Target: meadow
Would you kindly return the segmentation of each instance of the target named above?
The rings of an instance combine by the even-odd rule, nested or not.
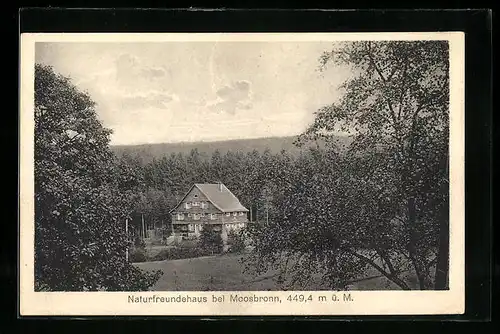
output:
[[[133,265],[148,271],[160,269],[165,273],[151,289],[155,291],[252,291],[281,290],[275,281],[276,272],[269,272],[256,277],[244,272],[241,260],[246,254],[222,254],[222,255],[176,260],[137,263]],[[350,290],[399,290],[399,288],[375,271],[367,271],[364,276],[350,285]],[[320,285],[317,281],[306,287],[296,287],[296,290],[329,290],[328,286]],[[410,276],[409,281],[416,286],[416,279]]]

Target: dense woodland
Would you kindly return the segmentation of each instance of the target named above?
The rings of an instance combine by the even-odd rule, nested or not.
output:
[[[118,159],[122,175],[128,175],[130,180],[129,189],[133,190],[133,194],[135,198],[133,210],[130,214],[133,223],[139,228],[143,218],[148,229],[163,226],[168,234],[170,219],[169,210],[173,209],[194,183],[211,183],[222,182],[240,199],[241,203],[252,211],[249,215],[252,221],[272,220],[277,215],[276,204],[280,198],[280,194],[287,189],[291,189],[291,184],[302,177],[310,177],[304,167],[309,163],[316,163],[312,159],[324,158],[325,149],[306,148],[298,153],[292,154],[284,150],[273,154],[269,148],[262,151],[255,150],[245,153],[238,151],[227,151],[224,155],[217,149],[210,155],[193,148],[189,154],[176,153],[162,158],[145,157],[139,152],[134,154],[123,153]],[[321,162],[328,164],[328,160]]]
[[[109,146],[109,131],[98,122],[91,97],[77,90],[67,79],[54,73],[51,68],[37,65],[35,76],[35,215],[35,275],[37,286],[53,290],[105,289],[110,290],[147,289],[160,275],[141,272],[123,260],[128,243],[123,222],[130,216],[136,223],[142,214],[147,222],[158,224],[169,221],[168,212],[194,183],[223,182],[252,212],[253,219],[259,221],[244,232],[255,247],[245,261],[246,269],[258,273],[277,268],[281,273],[283,289],[307,281],[317,274],[333,289],[342,289],[370,268],[375,270],[402,289],[448,289],[449,218],[448,213],[448,159],[449,85],[448,43],[441,41],[387,42],[354,42],[344,43],[320,56],[320,66],[351,66],[354,74],[342,87],[343,99],[318,110],[313,124],[296,140],[297,147],[321,140],[322,146],[309,145],[295,154],[266,151],[215,151],[208,155],[194,149],[188,154],[181,153],[146,160],[139,154],[114,155]],[[346,148],[337,147],[335,139],[338,130],[350,133],[353,142]],[[410,284],[408,276],[416,277],[416,285]]]

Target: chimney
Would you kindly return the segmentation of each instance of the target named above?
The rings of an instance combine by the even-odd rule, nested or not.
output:
[[[217,182],[218,186],[218,189],[221,193],[222,191],[222,183],[219,181]]]

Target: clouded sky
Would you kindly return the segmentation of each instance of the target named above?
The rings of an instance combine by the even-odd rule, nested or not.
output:
[[[36,43],[36,62],[52,65],[57,72],[70,77],[75,85],[88,92],[97,104],[97,111],[104,126],[113,129],[112,144],[130,144],[213,140],[295,135],[303,131],[313,118],[313,112],[323,105],[334,102],[338,97],[337,89],[348,73],[345,69],[331,68],[322,74],[318,72],[318,59],[322,51],[331,49],[331,42],[218,42],[107,43]]]

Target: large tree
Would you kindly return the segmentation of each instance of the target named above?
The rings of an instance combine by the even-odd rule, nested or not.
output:
[[[323,68],[331,62],[341,66],[348,65],[355,75],[342,86],[346,92],[340,102],[321,108],[314,123],[306,132],[305,137],[328,136],[332,131],[341,130],[351,133],[355,140],[350,150],[351,156],[363,156],[365,169],[364,178],[373,179],[382,173],[391,179],[394,186],[391,196],[402,201],[397,217],[404,232],[405,254],[410,260],[418,277],[420,289],[432,288],[443,289],[447,287],[448,257],[448,178],[447,174],[449,117],[449,49],[447,41],[393,41],[389,42],[350,42],[323,54],[321,61]],[[434,287],[430,281],[432,277],[428,271],[433,260],[437,261]],[[390,263],[392,253],[383,262]],[[382,159],[374,159],[375,154]]]
[[[44,289],[55,291],[108,290],[146,290],[159,278],[160,272],[152,274],[141,271],[126,261],[125,253],[128,242],[125,232],[125,220],[131,209],[128,189],[136,182],[133,171],[126,173],[119,167],[109,148],[110,131],[102,126],[97,117],[94,103],[88,95],[78,90],[67,78],[55,73],[51,67],[36,64],[35,70],[35,285],[37,290]]]

